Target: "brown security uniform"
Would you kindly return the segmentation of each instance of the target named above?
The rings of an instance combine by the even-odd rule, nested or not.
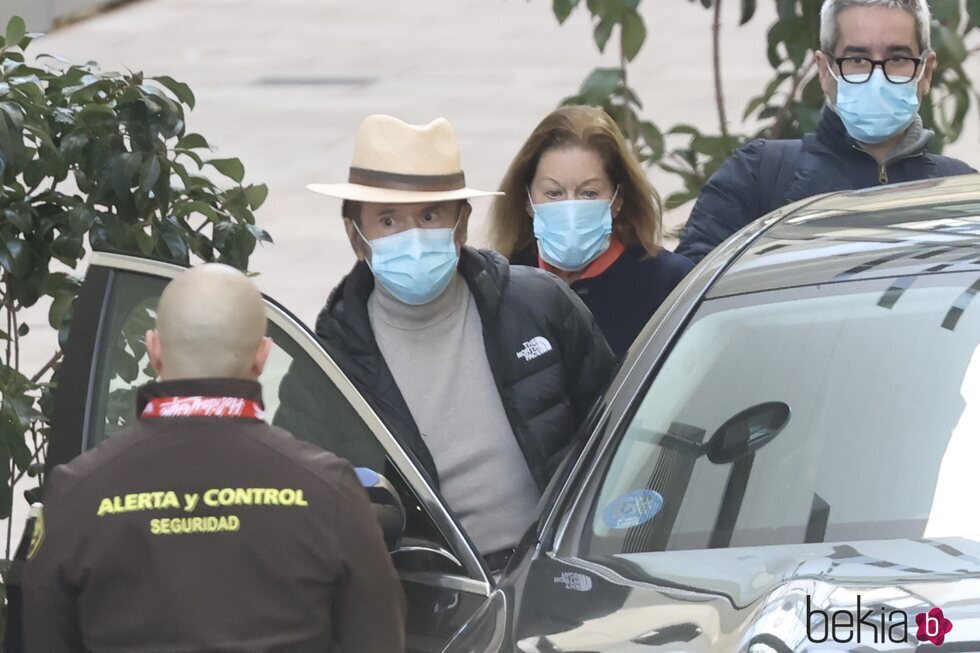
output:
[[[164,416],[144,418],[101,445],[53,471],[46,485],[42,532],[35,540],[24,575],[25,644],[28,651],[51,653],[66,651],[122,652],[257,651],[386,653],[403,651],[404,598],[364,490],[348,463],[261,421],[260,386],[251,381],[222,379],[163,382],[142,387],[137,405],[142,416],[146,406]],[[172,401],[160,397],[197,398]]]

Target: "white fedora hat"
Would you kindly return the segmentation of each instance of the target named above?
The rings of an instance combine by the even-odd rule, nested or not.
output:
[[[323,184],[311,184],[306,187],[314,192],[346,200],[377,203],[409,203],[457,200],[503,194],[499,192],[477,190],[467,187],[460,163],[458,140],[450,123],[445,118],[438,118],[425,126],[411,125],[388,115],[373,115],[364,119],[359,127],[347,183]]]

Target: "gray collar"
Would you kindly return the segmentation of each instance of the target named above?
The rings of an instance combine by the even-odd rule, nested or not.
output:
[[[924,127],[921,117],[917,114],[913,121],[906,130],[904,136],[881,162],[882,166],[924,152],[934,135],[933,131]],[[855,140],[848,135],[848,139],[859,149],[867,151],[861,143]]]
[[[904,136],[881,163],[884,165],[923,152],[931,141],[935,134],[932,130],[925,128],[920,115],[916,114],[914,120],[907,128]],[[867,152],[862,144],[847,133],[845,128],[844,134],[847,140],[857,149]],[[836,113],[836,108],[830,100],[826,98],[825,105]]]
[[[895,146],[882,163],[885,164],[917,154],[925,150],[934,136],[934,132],[924,127],[920,116],[916,115],[914,121],[907,129],[905,135]]]

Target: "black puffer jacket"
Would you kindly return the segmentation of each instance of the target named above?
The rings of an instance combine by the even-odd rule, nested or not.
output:
[[[533,268],[511,265],[497,253],[463,247],[458,269],[473,295],[481,318],[487,355],[506,413],[539,489],[543,489],[590,408],[610,380],[616,360],[588,310],[574,292],[553,275]],[[317,320],[316,331],[332,356],[399,441],[412,453],[437,484],[437,470],[409,409],[379,349],[369,322],[367,302],[375,281],[368,266],[360,261],[333,292]],[[467,361],[459,361],[460,369],[464,371]]]

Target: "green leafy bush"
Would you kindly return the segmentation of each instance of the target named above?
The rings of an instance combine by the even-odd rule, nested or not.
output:
[[[138,72],[105,72],[93,63],[78,65],[43,53],[29,63],[24,53],[37,34],[26,33],[24,21],[14,16],[0,41],[0,399],[0,470],[7,469],[8,482],[0,482],[0,518],[10,517],[13,483],[41,473],[50,412],[50,374],[60,359],[59,349],[40,370],[23,370],[19,354],[29,331],[20,316],[43,298],[50,298],[49,320],[63,346],[80,280],[72,274],[87,248],[142,255],[185,265],[195,260],[224,262],[244,270],[258,241],[272,242],[268,234],[255,225],[255,212],[268,195],[266,185],[243,185],[244,165],[236,158],[211,158],[208,141],[200,134],[187,132],[185,111],[194,108],[195,96],[188,86],[167,76],[147,77]],[[225,177],[234,184],[225,190],[214,183],[213,177]],[[8,529],[7,559],[11,555]]]

